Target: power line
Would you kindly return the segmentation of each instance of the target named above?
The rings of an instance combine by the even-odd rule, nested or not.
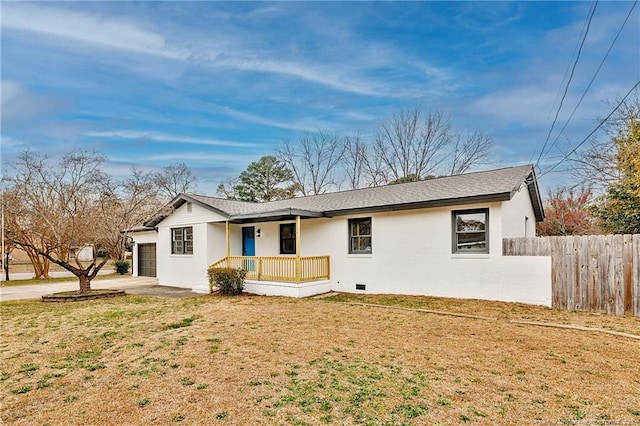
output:
[[[587,21],[587,26],[579,46],[578,52],[573,64],[569,78],[566,85],[553,121],[551,126],[536,162],[537,167],[545,152],[546,147],[556,123],[564,101],[568,92],[568,89],[574,75],[577,64],[581,55],[582,49],[586,40],[594,14],[599,0],[595,0]]]
[[[551,144],[547,152],[549,152],[556,143],[568,125],[586,95],[600,71],[604,63],[608,57],[614,46],[616,42],[623,30],[634,9],[638,2],[638,0],[635,0],[625,19],[600,63],[598,67],[585,90],[562,128]]]
[[[611,112],[602,120],[600,122],[584,139],[573,148],[570,152],[565,155],[556,163],[550,168],[544,172],[540,174],[540,178],[541,177],[549,173],[562,163],[567,160],[570,156],[576,152],[578,148],[588,141],[591,136],[606,123],[611,116],[616,112],[625,101],[628,96],[636,89],[640,86],[640,79],[625,95]]]
[[[571,69],[571,61],[577,53],[580,43],[580,41],[586,29],[588,20],[585,20],[579,35],[578,39],[575,44],[574,49],[570,57],[571,59],[568,64],[557,92],[549,112],[545,120],[546,123],[551,119],[552,113],[556,106],[560,98],[563,86],[564,86]],[[541,140],[537,140],[536,145],[534,149],[531,154],[529,161],[531,164],[541,143]],[[540,138],[543,137],[541,133]]]

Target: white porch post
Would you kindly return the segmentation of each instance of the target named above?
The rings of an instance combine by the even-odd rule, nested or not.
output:
[[[230,252],[230,225],[228,219],[225,224],[225,235],[226,251],[227,265],[228,267]]]

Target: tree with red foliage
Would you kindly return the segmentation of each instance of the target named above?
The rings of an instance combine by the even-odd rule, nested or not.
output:
[[[579,190],[572,188],[558,188],[557,190],[548,192],[548,197],[545,203],[545,220],[537,225],[537,235],[544,236],[583,235],[601,234],[602,232],[598,225],[598,220],[591,214],[590,205],[592,197],[592,192],[590,188],[581,187]]]

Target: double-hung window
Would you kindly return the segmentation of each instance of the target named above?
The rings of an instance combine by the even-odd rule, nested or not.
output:
[[[183,227],[179,228],[171,228],[172,244],[172,254],[193,254],[193,227]]]
[[[489,253],[489,209],[476,209],[472,210],[452,211],[453,230],[453,253]]]
[[[349,253],[354,254],[372,254],[372,224],[371,217],[366,218],[361,218],[349,219]]]

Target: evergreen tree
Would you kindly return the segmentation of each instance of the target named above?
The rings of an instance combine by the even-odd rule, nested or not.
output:
[[[218,194],[225,196],[226,198],[239,200],[260,202],[278,200],[292,197],[295,192],[295,185],[291,184],[293,176],[290,169],[276,158],[272,156],[264,156],[256,162],[251,163],[239,176],[237,180],[233,180],[231,185],[220,184],[218,188]]]
[[[616,166],[620,174],[620,179],[609,187],[606,193],[593,208],[594,214],[600,219],[602,228],[609,233],[624,234],[624,233],[635,234],[640,233],[640,118],[632,115],[613,139],[616,149]]]

